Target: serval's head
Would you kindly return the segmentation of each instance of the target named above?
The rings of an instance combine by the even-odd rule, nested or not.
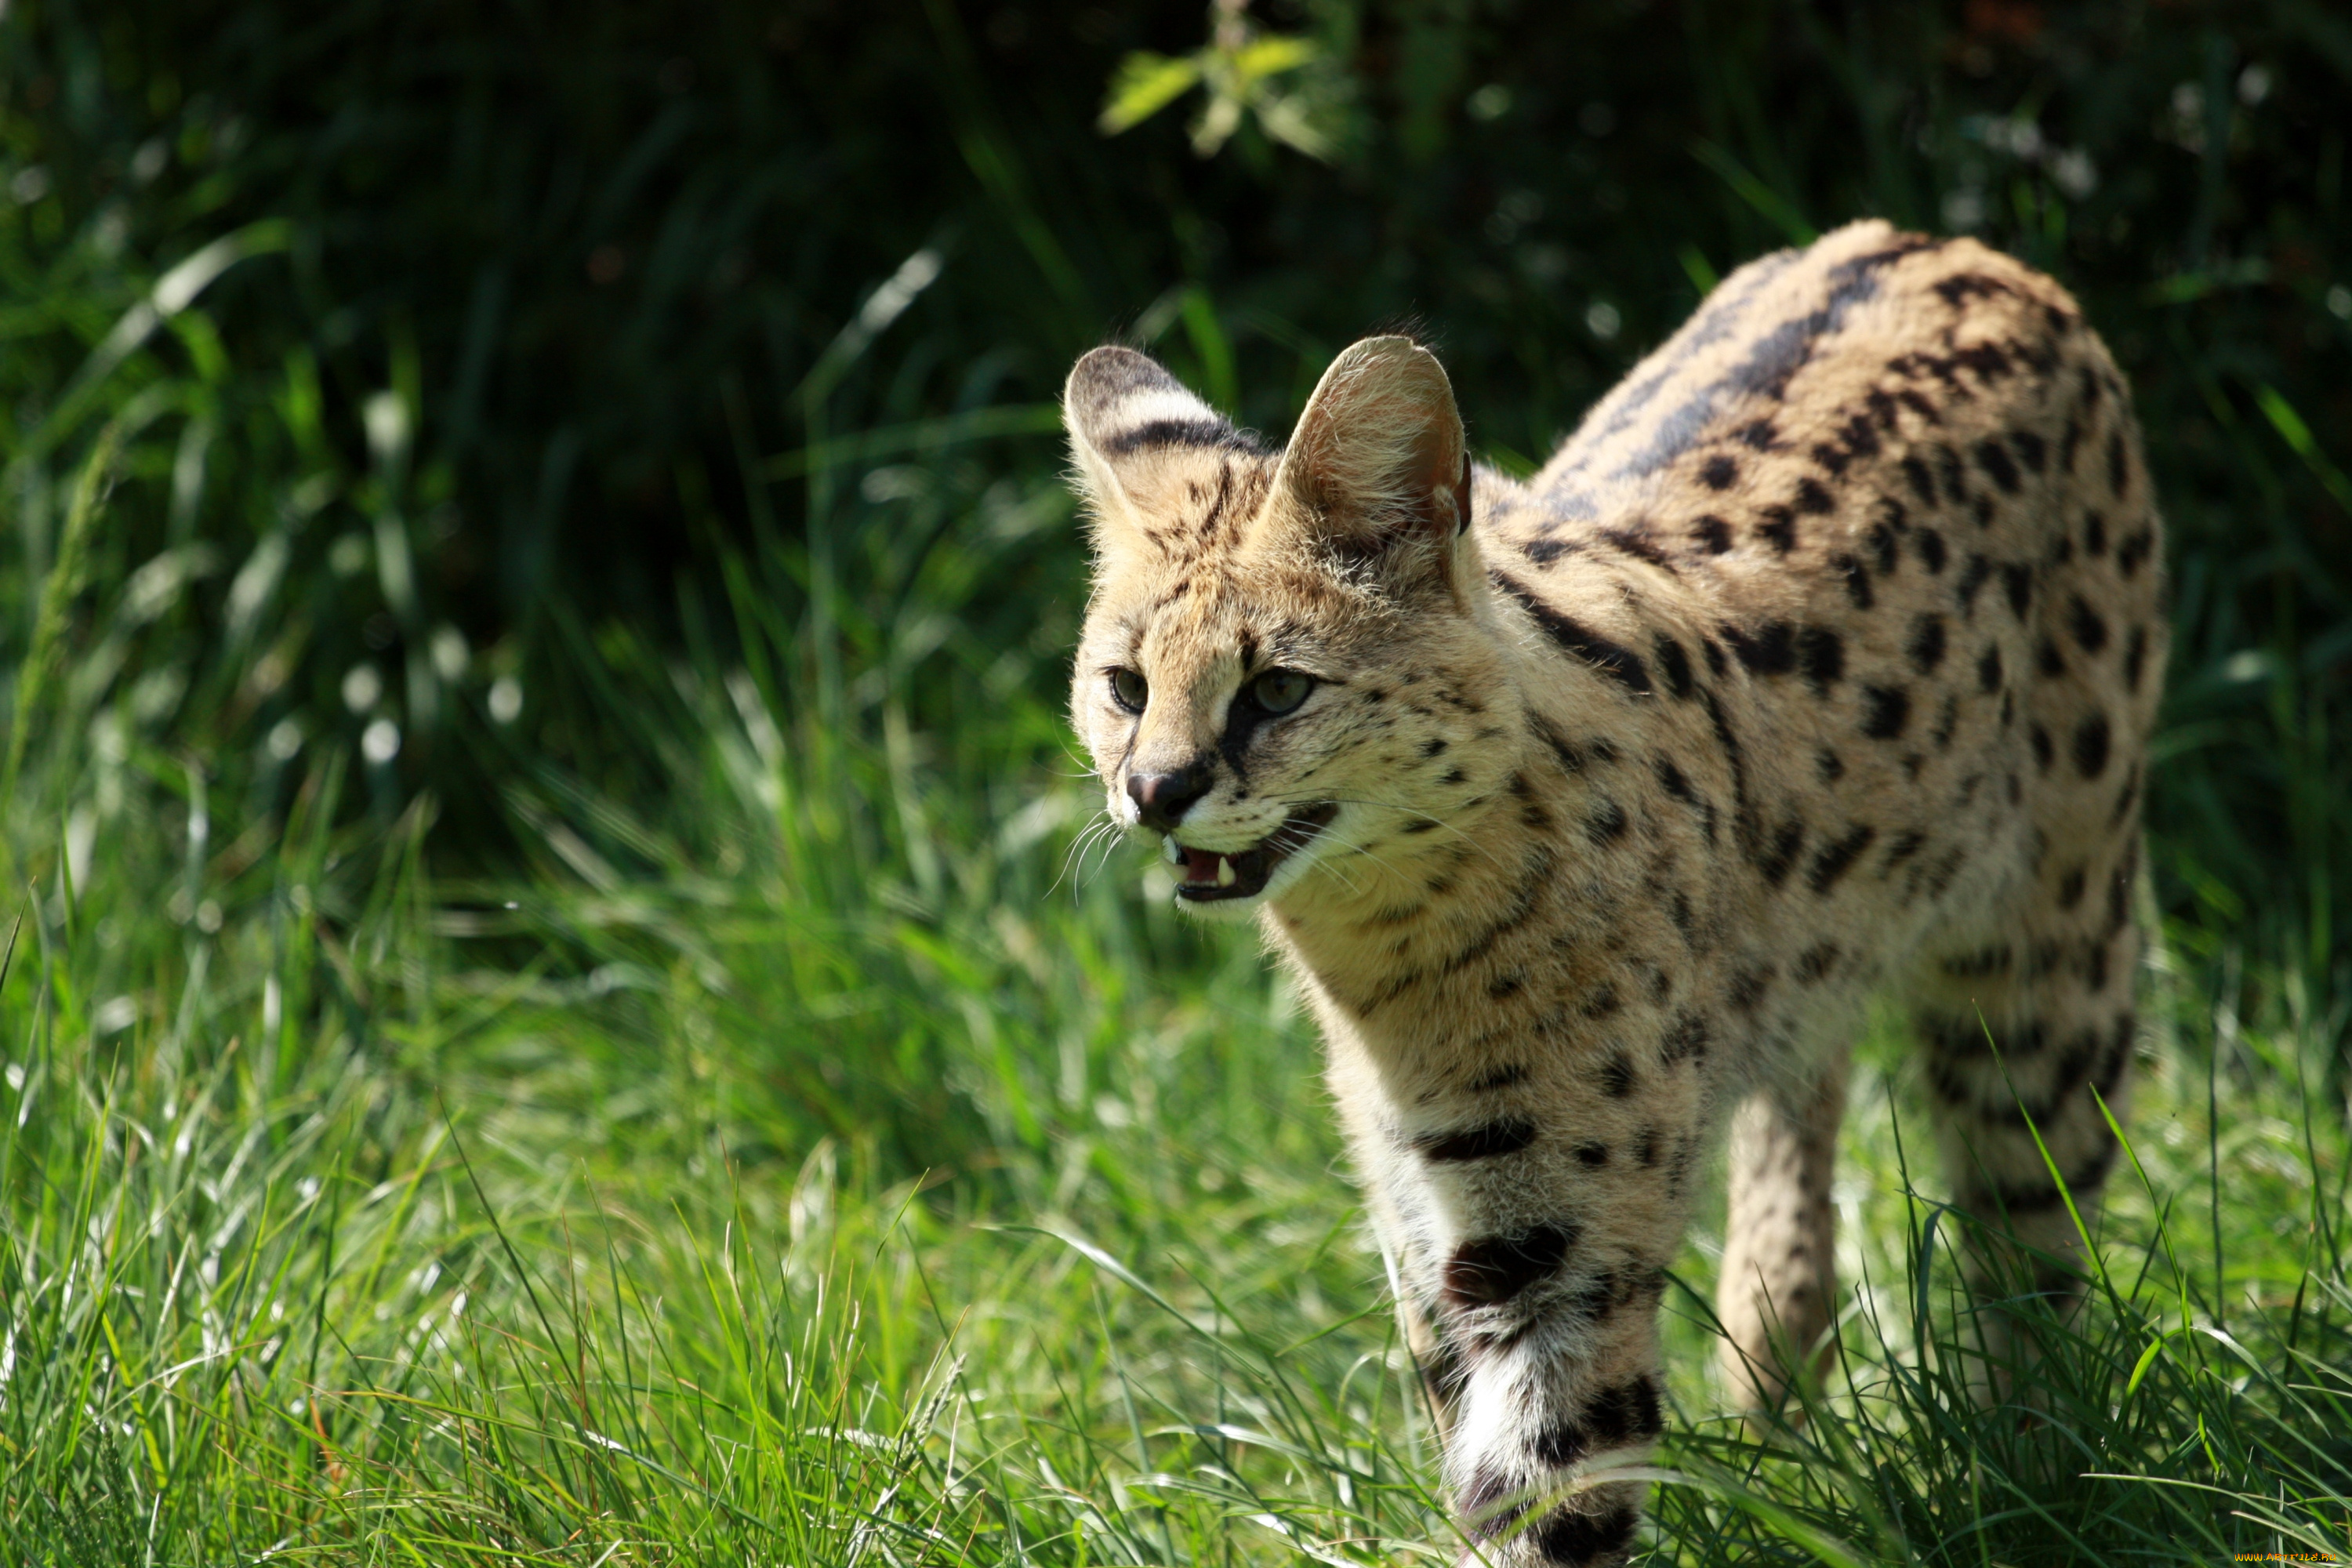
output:
[[[1479,700],[1494,675],[1477,548],[1469,531],[1471,477],[1462,426],[1446,376],[1434,356],[1403,337],[1362,340],[1338,357],[1318,383],[1286,448],[1274,452],[1217,414],[1150,358],[1124,348],[1097,348],[1076,363],[1064,395],[1077,486],[1093,519],[1095,586],[1074,676],[1073,713],[1120,825],[1162,835],[1182,907],[1204,914],[1237,915],[1278,898],[1378,899],[1439,827],[1496,786],[1465,763],[1487,719]]]

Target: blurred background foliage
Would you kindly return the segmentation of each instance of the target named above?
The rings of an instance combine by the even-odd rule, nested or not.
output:
[[[539,861],[600,886],[693,866],[724,879],[745,865],[719,815],[686,809],[680,735],[725,731],[751,809],[793,819],[781,898],[877,897],[917,930],[1006,895],[938,846],[1009,822],[1019,849],[1085,814],[1057,713],[1084,585],[1051,405],[1071,357],[1107,337],[1144,343],[1244,422],[1280,434],[1329,354],[1366,330],[1410,320],[1443,350],[1481,450],[1525,470],[1732,266],[1861,214],[1980,237],[2059,275],[2105,331],[2137,390],[2172,530],[2179,637],[2150,820],[2178,961],[2221,965],[2341,1051],[2352,950],[2352,246],[2345,205],[2352,19],[2319,3],[1812,5],[1695,0],[1287,0],[1116,5],[720,0],[703,5],[21,0],[0,16],[0,489],[16,539],[0,561],[0,658],[20,668],[16,752],[54,738],[69,755],[10,804],[40,875],[152,799],[210,792],[267,826],[305,799],[379,837],[406,822],[442,876],[491,879]],[[192,878],[174,918],[220,922]]]

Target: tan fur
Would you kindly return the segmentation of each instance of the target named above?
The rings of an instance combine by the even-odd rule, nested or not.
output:
[[[1323,1025],[1338,1109],[1447,1429],[1446,1473],[1467,1528],[1497,1562],[1614,1562],[1634,1534],[1638,1486],[1578,1479],[1638,1454],[1659,1428],[1655,1307],[1708,1141],[1731,1126],[1731,1222],[1720,1288],[1728,1372],[1760,1404],[1825,1344],[1834,1300],[1829,1184],[1847,1047],[1867,995],[1893,992],[1913,1008],[1959,1203],[2063,1263],[2074,1233],[2025,1123],[2029,1115],[2087,1215],[2114,1148],[2090,1089],[2118,1104],[2131,1049],[2138,788],[2165,654],[2158,531],[2124,384],[2054,283],[1970,241],[1934,242],[1864,223],[1739,270],[1524,485],[1480,469],[1462,517],[1463,432],[1437,362],[1404,339],[1369,339],[1334,363],[1283,454],[1259,448],[1136,353],[1097,350],[1073,371],[1066,404],[1078,479],[1097,522],[1097,572],[1072,707],[1120,820],[1171,828],[1198,912],[1255,914]],[[1265,671],[1299,670],[1318,682],[1294,711],[1264,709]],[[1149,683],[1139,715],[1113,698],[1117,670]],[[1267,879],[1213,896],[1206,868]]]

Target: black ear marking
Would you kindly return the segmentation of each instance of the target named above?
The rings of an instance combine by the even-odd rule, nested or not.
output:
[[[1066,382],[1063,400],[1064,421],[1081,486],[1108,531],[1145,526],[1142,517],[1121,520],[1119,513],[1130,508],[1147,515],[1170,504],[1198,474],[1197,468],[1169,459],[1189,453],[1265,458],[1266,450],[1253,434],[1238,429],[1156,362],[1132,349],[1113,345],[1094,349],[1076,361]]]

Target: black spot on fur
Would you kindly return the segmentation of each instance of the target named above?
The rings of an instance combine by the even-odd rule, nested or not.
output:
[[[1654,655],[1664,676],[1670,694],[1679,699],[1689,699],[1695,692],[1695,680],[1687,655],[1677,640],[1662,633],[1654,639]]]
[[[1639,523],[1626,527],[1599,530],[1598,535],[1603,542],[1625,553],[1645,561],[1678,575],[1666,552],[1655,542],[1646,523]]]
[[[1832,557],[1830,563],[1832,569],[1843,581],[1850,599],[1857,610],[1867,611],[1873,607],[1874,596],[1868,569],[1854,555],[1842,552]]]
[[[1958,451],[1948,444],[1938,444],[1934,449],[1946,499],[1951,505],[1964,504],[1969,498],[1966,488],[1964,466]]]
[[[2054,679],[2063,674],[2065,667],[2063,654],[2054,639],[2045,635],[2039,639],[2036,647],[2036,667],[2039,674],[2045,679]]]
[[[1622,1001],[1614,984],[1604,982],[1595,987],[1586,997],[1580,1009],[1584,1017],[1596,1019],[1611,1016],[1622,1008]]]
[[[1844,666],[1843,641],[1835,631],[1821,626],[1808,626],[1799,634],[1798,657],[1805,679],[1817,695],[1824,695],[1843,677]]]
[[[1878,572],[1882,574],[1894,574],[1900,565],[1900,546],[1894,529],[1884,521],[1874,525],[1864,536],[1865,542],[1869,546]]]
[[[2076,643],[2085,654],[2095,655],[2103,649],[2108,638],[2108,628],[2105,621],[2079,594],[2072,596],[2068,609],[2069,629]]]
[[[2021,481],[2017,467],[2008,449],[1996,438],[1987,438],[1978,443],[1975,452],[1979,467],[1989,476],[2002,493],[2011,495],[2019,493]]]
[[[2009,563],[2001,566],[2007,600],[2013,614],[2022,620],[2031,598],[2032,574],[2030,566],[2020,563]]]
[[[2110,435],[2106,451],[2108,477],[2112,494],[2120,500],[2125,496],[2129,477],[2126,447],[2122,429],[2119,426]]]
[[[1587,628],[1547,605],[1524,585],[1503,573],[1490,573],[1490,578],[1521,605],[1539,627],[1567,652],[1622,685],[1629,692],[1644,696],[1653,689],[1644,665],[1638,655]]]
[[[1989,1194],[2000,1211],[2013,1216],[2050,1212],[2060,1208],[2066,1199],[2058,1187],[2043,1177],[2010,1184],[1996,1183]],[[2071,1171],[2063,1173],[2066,1194],[2071,1194],[2079,1206],[2095,1194],[2104,1182],[2117,1149],[2103,1129],[2100,1147]]]
[[[1538,567],[1549,566],[1562,555],[1580,552],[1583,546],[1574,541],[1553,539],[1538,539],[1530,541],[1522,546],[1522,553]]]
[[[1530,732],[1551,751],[1564,772],[1573,774],[1581,773],[1588,763],[1585,754],[1540,715],[1530,712],[1528,721]]]
[[[2152,528],[2144,527],[2119,541],[2116,554],[2118,572],[2126,581],[2135,576],[2138,568],[2148,557],[2154,547],[2154,536]]]
[[[2105,554],[2107,547],[2106,525],[2103,514],[2095,510],[2086,510],[2084,517],[2083,551],[2087,557],[2096,558]]]
[[[1768,885],[1777,888],[1785,880],[1801,847],[1805,831],[1801,822],[1791,820],[1782,826],[1765,852],[1758,860],[1759,868]]]
[[[1526,1081],[1530,1077],[1525,1065],[1513,1063],[1499,1066],[1489,1069],[1479,1077],[1468,1082],[1465,1087],[1472,1092],[1489,1092],[1516,1086]]]
[[[2060,910],[2070,910],[2080,903],[2084,894],[2087,880],[2085,868],[2075,866],[2062,875],[2057,890],[2057,903]]]
[[[1760,509],[1757,532],[1780,553],[1785,555],[1792,552],[1796,542],[1795,519],[1792,510],[1784,506],[1773,506]]]
[[[1866,685],[1863,689],[1864,701],[1863,735],[1874,740],[1892,740],[1899,737],[1906,727],[1909,711],[1909,695],[1904,688]]]
[[[1916,455],[1906,455],[1901,461],[1901,467],[1914,492],[1923,505],[1935,506],[1937,499],[1935,485],[1927,465]]]
[[[1794,631],[1789,623],[1777,621],[1765,624],[1752,632],[1732,625],[1723,627],[1723,636],[1740,662],[1750,670],[1760,675],[1787,674],[1795,668]]]
[[[2047,458],[2046,443],[2039,434],[2025,429],[2011,433],[2010,442],[2023,468],[2029,472],[2039,475],[2045,471]]]
[[[1603,1092],[1611,1098],[1622,1099],[1630,1094],[1635,1083],[1635,1072],[1630,1058],[1622,1052],[1613,1053],[1601,1068],[1601,1081]]]
[[[2074,732],[2071,750],[2074,763],[2080,776],[2086,780],[2096,778],[2105,769],[2111,751],[2111,729],[2109,720],[2104,712],[2095,712],[2081,721]]]
[[[2135,693],[2138,689],[2144,668],[2148,638],[2147,626],[2135,625],[2127,637],[2123,663],[2123,669],[2126,689]]]
[[[1978,682],[1981,692],[1989,696],[2000,688],[2002,676],[2002,660],[1998,646],[1988,645],[1977,664]]]
[[[1639,1516],[1633,1504],[1620,1501],[1591,1514],[1559,1510],[1529,1528],[1526,1535],[1544,1559],[1554,1563],[1584,1565],[1622,1551],[1631,1543],[1638,1529]]]
[[[1727,456],[1717,455],[1708,458],[1700,469],[1700,478],[1711,489],[1721,490],[1728,488],[1738,479],[1738,467],[1735,460]]]
[[[1939,966],[1946,974],[1961,979],[1982,978],[2009,972],[2013,959],[2012,948],[2007,943],[1994,943],[1942,961]]]
[[[1420,749],[1420,754],[1425,758],[1434,757],[1441,753],[1447,748],[1448,741],[1443,737],[1435,737],[1423,743]]]
[[[1972,615],[1976,596],[1994,573],[1990,561],[1980,553],[1971,553],[1955,587],[1956,599],[1964,616]]]
[[[1825,515],[1834,510],[1835,501],[1827,489],[1815,479],[1806,477],[1801,480],[1795,500],[1796,509],[1803,514]]]
[[[1924,614],[1916,618],[1906,647],[1906,653],[1915,669],[1922,675],[1932,673],[1942,662],[1947,649],[1947,634],[1943,617],[1933,614]]]
[[[1834,783],[1844,775],[1845,766],[1838,753],[1824,747],[1817,752],[1816,765],[1818,774],[1824,783]]]
[[[1461,1492],[1458,1506],[1473,1539],[1485,1540],[1509,1531],[1526,1513],[1526,1504],[1515,1502],[1504,1507],[1503,1500],[1520,1489],[1517,1484],[1492,1471],[1481,1468]]]
[[[1686,1012],[1677,1016],[1662,1037],[1661,1060],[1670,1067],[1686,1059],[1703,1059],[1708,1047],[1710,1032],[1706,1019],[1698,1014]]]
[[[1691,526],[1691,536],[1696,545],[1706,553],[1719,554],[1729,552],[1733,543],[1731,529],[1723,519],[1711,515],[1703,515],[1694,521]]]
[[[2029,740],[2038,772],[2047,774],[2054,754],[2053,743],[2045,728],[2038,721],[2029,726]]]
[[[1446,1132],[1426,1133],[1415,1138],[1412,1145],[1430,1161],[1440,1163],[1456,1163],[1499,1157],[1523,1151],[1534,1141],[1538,1131],[1532,1121],[1515,1116],[1475,1127]]]
[[[1875,839],[1876,828],[1866,825],[1858,825],[1850,829],[1847,835],[1818,850],[1807,872],[1808,885],[1815,894],[1827,894]]]
[[[1611,1446],[1656,1437],[1664,1429],[1661,1401],[1654,1380],[1646,1373],[1600,1393],[1588,1408],[1584,1421],[1597,1446]]]
[[[1555,1272],[1577,1241],[1577,1229],[1564,1221],[1533,1226],[1517,1234],[1485,1237],[1464,1243],[1448,1260],[1444,1269],[1444,1290],[1448,1302],[1462,1308],[1493,1305],[1507,1300]]]
[[[1924,567],[1931,575],[1940,574],[1947,563],[1948,551],[1939,531],[1931,528],[1922,528],[1914,535],[1913,545]]]
[[[1611,1152],[1605,1144],[1597,1142],[1584,1142],[1577,1145],[1573,1152],[1577,1159],[1584,1165],[1596,1168],[1606,1164]]]
[[[1657,1436],[1664,1429],[1661,1404],[1654,1380],[1645,1375],[1599,1392],[1576,1418],[1554,1422],[1539,1431],[1530,1446],[1535,1456],[1544,1465],[1558,1468],[1573,1464],[1591,1453]]]
[[[1636,1137],[1633,1152],[1637,1163],[1644,1168],[1654,1168],[1657,1160],[1657,1131],[1654,1128],[1644,1128]]]
[[[1796,978],[1802,984],[1815,984],[1829,975],[1841,954],[1841,951],[1835,943],[1821,942],[1810,947],[1801,955],[1794,971]]]
[[[1616,802],[1602,796],[1586,818],[1584,826],[1587,836],[1594,845],[1605,847],[1622,838],[1627,831],[1628,819],[1624,811]]]
[[[1727,998],[1734,1008],[1745,1014],[1753,1014],[1760,1005],[1775,975],[1775,971],[1770,964],[1742,969],[1735,973],[1727,988]]]

